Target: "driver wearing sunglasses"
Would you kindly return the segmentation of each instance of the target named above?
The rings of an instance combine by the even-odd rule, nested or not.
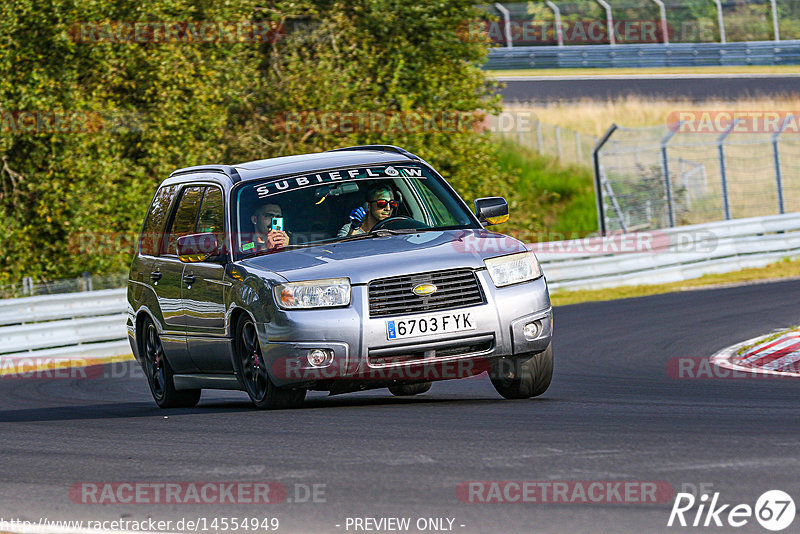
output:
[[[369,189],[366,196],[367,201],[363,206],[353,209],[350,214],[350,221],[342,227],[338,233],[338,237],[343,237],[367,233],[370,232],[377,223],[390,217],[398,204],[390,187],[383,185],[378,185]]]

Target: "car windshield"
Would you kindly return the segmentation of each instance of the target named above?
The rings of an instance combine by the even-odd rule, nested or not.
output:
[[[237,227],[234,246],[238,257],[330,242],[359,239],[377,235],[435,230],[481,228],[463,204],[440,179],[423,166],[396,164],[341,169],[247,183],[234,191],[232,206]]]

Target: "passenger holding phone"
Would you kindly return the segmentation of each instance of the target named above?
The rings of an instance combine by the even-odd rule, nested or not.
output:
[[[390,217],[398,204],[394,199],[394,195],[390,187],[383,185],[378,185],[371,188],[367,191],[367,202],[361,207],[353,209],[350,214],[350,221],[342,227],[338,233],[338,237],[343,237],[361,234],[370,232],[377,223]]]
[[[243,250],[247,247],[257,251],[272,250],[286,246],[289,242],[289,238],[283,227],[283,219],[281,207],[275,204],[265,204],[257,208],[251,217],[254,228],[253,242],[244,245]]]

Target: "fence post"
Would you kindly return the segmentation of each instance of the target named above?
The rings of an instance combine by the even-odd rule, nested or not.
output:
[[[789,114],[784,120],[778,132],[777,132],[772,136],[773,154],[775,170],[777,194],[778,198],[779,214],[785,214],[784,195],[782,183],[782,177],[778,141],[779,136],[781,135],[787,125],[789,120],[793,119],[793,115]]]
[[[607,28],[609,40],[609,45],[615,45],[616,43],[614,29],[612,10],[610,5],[606,1],[602,0],[596,0],[605,10],[607,19]]]
[[[559,162],[561,162],[563,158],[562,154],[561,131],[559,126],[555,126],[555,130],[557,147],[557,154]]]
[[[728,194],[726,170],[724,154],[724,141],[736,125],[741,119],[735,119],[719,137],[717,141],[718,147],[718,153],[721,177],[721,182],[725,219],[730,220],[731,218]]]
[[[661,25],[663,37],[663,44],[667,45],[669,44],[668,31],[668,26],[666,16],[666,11],[665,6],[662,0],[653,0],[653,2],[657,4],[659,8],[660,13]]]
[[[593,160],[596,196],[596,203],[599,228],[601,236],[606,236],[606,228],[604,216],[604,212],[602,194],[602,186],[599,158],[599,152],[618,127],[614,122],[595,146],[593,153]]]
[[[537,137],[538,151],[540,155],[543,154],[543,144],[542,123],[537,118]]]
[[[718,22],[719,29],[720,35],[720,43],[726,43],[725,29],[724,22],[721,0],[714,0],[717,8]]]
[[[771,6],[773,25],[774,41],[780,41],[780,35],[779,30],[777,9],[776,0],[771,0]]]
[[[87,272],[83,272],[82,275],[82,279],[83,277],[85,291],[92,291],[93,289],[93,285],[91,275],[91,273]]]
[[[504,20],[504,30],[506,41],[506,48],[512,48],[513,46],[512,42],[511,29],[510,12],[503,5],[499,3],[495,3],[494,6],[500,11],[503,16]]]
[[[682,122],[678,122],[677,126],[674,130],[670,127],[668,132],[661,141],[661,150],[662,170],[664,175],[666,196],[668,211],[668,219],[670,228],[675,226],[674,208],[673,201],[672,188],[669,173],[667,146],[670,140],[681,127]]]
[[[578,162],[579,164],[582,159],[582,150],[580,137],[580,133],[577,131],[575,132],[576,152]]]
[[[23,294],[28,295],[28,294],[32,295],[34,294],[33,287],[33,278],[31,277],[23,277],[22,281],[23,285]]]
[[[555,18],[555,24],[558,46],[564,46],[563,38],[563,34],[560,10],[556,4],[550,0],[546,0],[546,5],[553,11]]]

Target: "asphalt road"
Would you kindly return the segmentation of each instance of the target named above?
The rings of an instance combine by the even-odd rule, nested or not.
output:
[[[550,390],[542,397],[524,401],[502,401],[485,377],[438,383],[425,395],[409,399],[392,398],[385,389],[334,397],[313,396],[302,410],[264,413],[251,408],[242,393],[207,392],[196,409],[162,411],[154,406],[143,377],[117,366],[117,378],[61,380],[0,379],[0,519],[163,519],[231,517],[278,517],[281,532],[345,532],[346,517],[442,517],[454,519],[453,531],[467,533],[704,531],[709,529],[666,529],[671,502],[652,504],[472,504],[458,501],[455,488],[464,481],[570,481],[615,480],[668,482],[677,492],[684,484],[711,484],[723,503],[753,503],[767,489],[783,489],[800,502],[800,384],[790,380],[680,380],[667,376],[667,361],[674,357],[707,356],[728,345],[779,328],[799,323],[798,281],[696,291],[603,303],[589,303],[556,309],[555,376]],[[277,481],[287,487],[290,499],[315,483],[325,485],[316,502],[257,505],[95,505],[72,502],[69,487],[86,481],[105,482]],[[753,520],[737,532],[763,532]]]
[[[561,100],[579,100],[583,98],[612,99],[629,96],[675,99],[687,99],[697,101],[715,99],[736,100],[749,97],[767,96],[771,97],[800,93],[800,75],[771,75],[753,76],[731,75],[627,75],[613,76],[558,76],[499,78],[506,86],[501,92],[504,102],[549,102]]]

